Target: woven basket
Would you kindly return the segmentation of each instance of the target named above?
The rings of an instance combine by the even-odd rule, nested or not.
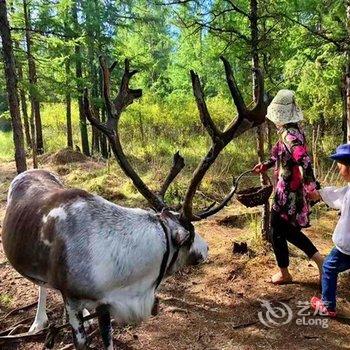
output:
[[[268,200],[272,193],[273,187],[270,178],[266,175],[270,183],[271,184],[257,187],[253,187],[243,190],[236,192],[236,197],[238,201],[247,207],[253,207],[265,204]],[[249,170],[239,176],[235,182],[236,188],[240,179],[245,175],[253,171]]]

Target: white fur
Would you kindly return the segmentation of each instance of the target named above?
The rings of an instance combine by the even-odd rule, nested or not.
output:
[[[58,207],[53,209],[48,213],[47,218],[52,217],[50,218],[55,218],[59,220],[65,220],[67,217],[67,215],[65,211],[62,207]]]
[[[18,182],[20,182],[26,174],[28,172],[23,172],[21,173],[15,177],[15,178],[11,183],[8,191],[7,200],[7,206],[9,206],[11,199],[13,191],[13,190]]]
[[[60,220],[65,220],[67,217],[67,215],[65,211],[62,207],[58,207],[51,210],[48,214],[49,215],[44,215],[42,219],[43,224],[46,224],[49,218],[54,218]],[[44,238],[43,234],[44,234],[43,228],[41,228],[40,237],[43,243],[48,246],[50,247],[52,245],[50,241]]]
[[[71,205],[71,207],[72,209],[78,211],[82,209],[86,206],[86,203],[84,201],[80,200],[76,201]]]
[[[76,314],[85,308],[92,309],[103,304],[108,305],[113,316],[119,324],[135,324],[150,316],[154,304],[156,284],[168,241],[170,245],[169,257],[166,263],[166,273],[170,274],[182,267],[189,261],[192,253],[198,262],[207,258],[208,252],[208,245],[197,233],[190,248],[185,245],[180,248],[177,260],[173,267],[169,268],[170,262],[177,248],[174,243],[179,236],[184,237],[191,236],[178,221],[176,214],[161,217],[167,228],[165,233],[159,221],[160,216],[152,212],[136,208],[127,208],[116,205],[98,196],[76,196],[78,197],[53,209],[41,219],[43,224],[47,223],[48,218],[55,218],[55,234],[53,242],[57,239],[64,242],[67,276],[68,291],[77,291],[72,293],[74,302],[70,304],[70,294],[66,295],[67,301],[66,305],[71,325],[76,329],[80,326]],[[46,293],[45,289],[40,286],[38,309],[36,319],[30,330],[40,327],[47,322],[47,316],[45,311]],[[76,300],[73,295],[86,295],[95,302],[84,300]],[[78,332],[78,342],[85,342],[84,336]],[[45,183],[40,184],[41,196],[45,193]],[[46,276],[34,276],[41,281],[48,282]],[[23,180],[25,173],[20,175]],[[49,242],[43,242],[47,244],[54,244]],[[12,193],[10,188],[9,198]]]
[[[201,254],[203,258],[203,261],[207,260],[209,248],[207,242],[198,234],[196,234],[194,240],[194,241],[190,250],[190,254],[192,252],[196,254]]]

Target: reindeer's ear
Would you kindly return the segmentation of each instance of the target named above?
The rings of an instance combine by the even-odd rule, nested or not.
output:
[[[171,238],[174,245],[178,247],[182,245],[188,240],[190,236],[190,232],[188,231],[183,227],[179,224],[177,219],[175,216],[169,209],[166,208],[161,211],[161,213],[157,214],[166,224],[171,235]]]
[[[190,233],[185,229],[181,227],[179,227],[174,230],[172,230],[171,234],[173,242],[176,246],[181,246],[189,239],[190,235]]]

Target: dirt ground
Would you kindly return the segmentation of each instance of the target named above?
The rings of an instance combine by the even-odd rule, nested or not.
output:
[[[270,349],[350,349],[350,320],[340,318],[331,320],[311,315],[309,309],[302,310],[302,303],[308,302],[312,296],[319,293],[317,268],[298,251],[292,249],[291,268],[294,279],[293,285],[275,286],[268,281],[275,268],[274,258],[270,250],[258,244],[251,244],[248,254],[241,255],[232,253],[232,242],[253,236],[248,229],[239,224],[233,227],[224,223],[223,218],[234,214],[236,209],[234,204],[231,208],[213,219],[196,224],[197,231],[208,241],[210,248],[210,257],[206,263],[198,267],[186,268],[163,284],[158,293],[161,302],[159,314],[138,326],[114,330],[115,346],[121,349],[155,349],[159,350],[172,349],[212,349],[233,350]],[[15,333],[25,332],[34,318],[36,306],[33,305],[8,315],[11,310],[34,303],[37,297],[37,287],[14,271],[6,260],[0,244],[0,335],[7,334],[6,330],[19,323]],[[315,242],[321,253],[326,254],[331,248],[331,233],[337,218],[337,213],[327,211],[314,220],[312,228],[305,230],[309,237]],[[0,167],[0,224],[3,220],[8,184],[15,175],[14,163],[2,163]],[[36,337],[12,342],[3,342],[0,338],[0,349],[43,349],[45,335],[37,335]],[[51,291],[48,302],[50,322],[60,326],[64,320],[63,306],[59,295]],[[54,349],[61,349],[71,343],[71,337],[68,329],[59,331]],[[339,280],[339,297],[350,300],[349,277],[345,274]],[[261,301],[270,301],[274,307],[281,307],[273,310],[278,314],[267,313]],[[96,349],[103,349],[97,332],[92,338],[92,346]],[[259,312],[265,323],[259,321]],[[278,326],[267,322],[272,319]],[[95,323],[91,329],[97,329]]]

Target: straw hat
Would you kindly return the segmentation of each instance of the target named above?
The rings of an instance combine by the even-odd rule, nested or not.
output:
[[[302,112],[298,106],[296,105],[294,95],[295,95],[294,91],[290,90],[282,89],[276,95],[273,99],[270,105],[268,106],[266,118],[270,120],[275,124],[280,125],[284,125],[290,123],[295,123],[300,121],[304,118]]]

